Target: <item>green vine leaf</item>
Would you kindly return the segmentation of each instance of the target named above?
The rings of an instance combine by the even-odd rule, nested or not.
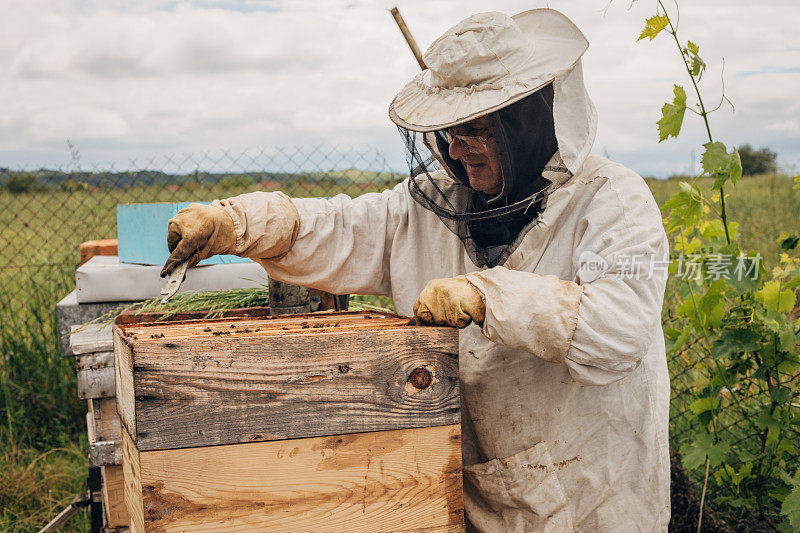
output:
[[[780,281],[774,280],[764,284],[763,288],[755,293],[757,298],[764,306],[768,311],[776,311],[786,313],[790,312],[793,308],[796,299],[795,294],[792,290],[783,288]]]
[[[691,75],[699,79],[701,78],[706,66],[705,62],[699,57],[699,46],[691,41],[688,41],[687,46],[683,49],[683,53],[691,60]]]
[[[703,413],[708,411],[712,411],[719,407],[720,402],[717,398],[713,397],[701,397],[696,400],[690,404],[689,408],[695,415],[699,415]]]
[[[706,457],[710,458],[711,466],[717,466],[722,462],[730,447],[728,443],[724,442],[715,443],[713,436],[707,433],[699,433],[693,442],[691,441],[684,444],[680,449],[683,465],[688,469],[693,469],[704,465],[706,461]]]
[[[788,388],[779,386],[770,390],[770,396],[772,400],[779,404],[783,404],[789,400],[792,396],[792,390]]]
[[[773,444],[776,442],[780,432],[781,426],[781,422],[779,418],[776,418],[775,414],[766,409],[758,415],[756,419],[756,423],[763,428],[767,429],[767,444]]]
[[[682,226],[691,227],[696,225],[703,213],[703,195],[699,188],[696,184],[689,184],[685,182],[681,182],[679,191],[664,204],[663,208],[669,210],[668,225],[666,230],[670,232]]]
[[[777,349],[785,354],[776,353],[771,356],[769,352],[763,352],[762,355],[766,360],[768,356],[779,359],[775,362],[779,362],[787,354],[796,354],[797,336],[795,332],[795,327],[785,313],[773,310],[764,310],[756,309],[754,315],[762,326],[767,330],[775,334],[778,343],[776,347],[772,343],[765,345],[765,348],[770,348],[772,353]]]
[[[784,318],[782,322],[780,330],[778,334],[779,349],[786,354],[795,354],[797,350],[797,337],[791,323]]]
[[[725,280],[718,280],[711,285],[706,293],[700,299],[699,305],[697,307],[697,311],[704,325],[712,327],[717,327],[721,326],[725,315],[725,302],[723,296],[723,292],[725,284]]]
[[[702,246],[702,241],[696,237],[689,238],[685,237],[680,239],[676,240],[674,247],[674,251],[686,254],[691,254],[697,252]],[[673,261],[675,268],[669,272],[674,275],[678,270],[678,261]]]
[[[777,241],[780,246],[783,250],[792,250],[796,248],[800,239],[795,235],[791,235],[786,232],[782,232]]]
[[[781,513],[788,518],[791,526],[795,531],[800,530],[800,485],[794,486],[794,488],[784,500],[781,506]]]
[[[752,292],[760,287],[765,270],[759,255],[753,252],[747,256],[739,255],[732,249],[726,252],[737,258],[731,263],[731,267],[725,277],[728,285],[741,295]]]
[[[777,368],[780,373],[788,374],[793,375],[797,372],[800,365],[800,360],[796,357],[798,356],[794,355],[784,359],[784,360],[779,363]],[[793,447],[793,454],[797,456],[799,449]]]
[[[756,421],[760,426],[769,429],[776,429],[780,427],[780,422],[769,410],[762,411],[757,417]]]
[[[753,463],[744,463],[738,471],[729,465],[726,464],[714,475],[718,482],[722,482],[724,480],[733,483],[738,488],[742,481],[750,476],[752,472]]]
[[[761,354],[765,362],[771,362],[779,365],[783,360],[788,360],[787,355],[793,360],[797,361],[794,356],[797,352],[797,336],[794,326],[784,312],[772,310],[764,311],[766,310],[756,309],[754,315],[765,329],[773,333],[776,343],[772,343],[766,344]]]
[[[725,227],[721,219],[715,218],[703,223],[699,228],[704,239],[711,241],[716,241],[722,245],[725,241]],[[732,241],[735,241],[738,235],[739,224],[735,222],[728,222],[728,230]]]
[[[725,146],[722,142],[716,141],[718,142],[710,142],[703,145],[705,149],[701,159],[703,171],[708,174],[713,174],[719,172],[729,164],[729,155]]]
[[[715,340],[712,346],[712,355],[717,358],[731,358],[739,353],[756,351],[761,347],[762,343],[761,337],[757,332],[750,329],[730,328],[726,328],[722,332],[719,338]]]
[[[685,326],[681,331],[673,328],[669,328],[665,331],[667,352],[671,354],[679,352],[689,340],[691,335],[691,326]]]
[[[686,317],[693,321],[695,313],[697,312],[696,300],[694,296],[690,294],[690,295],[686,297],[676,309],[675,312],[678,316]]]
[[[720,189],[725,183],[729,178],[735,185],[742,176],[742,168],[740,156],[736,148],[730,154],[723,143],[718,142],[710,142],[703,145],[705,149],[701,160],[703,171],[708,174],[716,174],[716,179],[713,186],[714,189]]]
[[[734,151],[730,154],[731,158],[731,165],[728,170],[729,175],[731,180],[735,186],[741,178],[743,171],[740,154],[739,155],[738,149],[734,149]]]
[[[667,25],[669,21],[668,17],[664,15],[656,15],[646,20],[646,26],[638,38],[637,41],[648,38],[652,41]]]
[[[681,446],[680,451],[683,466],[690,470],[697,468],[705,463],[707,450],[713,446],[713,437],[707,434],[700,434],[694,442],[688,442]]]
[[[657,122],[659,134],[659,143],[672,136],[677,138],[680,132],[686,109],[686,91],[680,86],[674,85],[674,98],[672,103],[665,103],[662,107],[662,118]]]

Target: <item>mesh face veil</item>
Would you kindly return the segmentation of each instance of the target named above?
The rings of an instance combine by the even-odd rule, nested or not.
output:
[[[491,130],[489,140],[485,134],[479,138],[464,139],[457,135],[453,138],[452,129],[421,133],[398,127],[406,143],[407,161],[411,170],[408,186],[411,194],[417,203],[436,214],[449,229],[461,239],[473,262],[479,267],[491,267],[501,264],[513,251],[526,232],[534,226],[545,205],[547,196],[566,180],[548,180],[542,174],[548,164],[568,174],[558,157],[553,115],[553,87],[551,83],[538,91],[489,115]],[[487,194],[472,187],[468,174],[460,160],[452,156],[450,142],[464,142],[470,152],[480,151],[479,141],[486,147],[488,142],[495,144],[502,169],[502,188],[498,194]]]

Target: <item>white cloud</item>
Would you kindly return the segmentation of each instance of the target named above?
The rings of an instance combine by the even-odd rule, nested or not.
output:
[[[402,144],[387,116],[388,105],[395,94],[418,70],[384,3],[373,1],[313,0],[226,0],[190,2],[98,0],[90,1],[27,0],[0,7],[0,100],[6,104],[0,118],[0,167],[68,159],[64,141],[68,138],[81,150],[84,160],[122,159],[179,152],[327,142],[374,145],[385,152],[394,166],[403,167]],[[710,104],[716,105],[721,89],[721,59],[725,57],[726,92],[736,105],[735,115],[725,106],[712,118],[716,137],[729,144],[748,143],[776,148],[783,162],[800,164],[799,105],[793,87],[800,85],[800,49],[792,45],[800,7],[795,0],[774,0],[756,5],[742,1],[683,2],[680,27],[683,37],[697,42],[709,67],[702,84]],[[654,2],[616,0],[604,14],[605,0],[554,0],[537,4],[562,10],[576,22],[592,43],[583,60],[587,84],[601,116],[596,147],[646,175],[682,172],[689,166],[691,151],[704,141],[702,124],[688,114],[683,137],[658,144],[655,124],[662,102],[671,99],[673,82],[688,86],[684,69],[668,38],[636,43],[644,19],[655,12]],[[398,4],[423,50],[446,29],[472,13],[488,9],[484,1],[410,0]],[[500,0],[491,7],[512,14],[532,7],[529,2]]]

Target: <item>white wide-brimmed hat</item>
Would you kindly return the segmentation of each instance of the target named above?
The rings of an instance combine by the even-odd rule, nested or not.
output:
[[[559,148],[568,167],[574,172],[591,147],[596,125],[596,114],[583,85],[580,59],[588,46],[588,41],[578,28],[563,14],[551,9],[534,9],[512,16],[497,12],[480,13],[463,20],[431,44],[423,57],[427,67],[398,93],[389,107],[389,116],[395,124],[412,131],[429,132],[452,126],[505,107],[537,91],[549,83],[554,83],[554,111]]]
[[[400,91],[389,106],[389,116],[395,124],[414,131],[432,131],[455,125],[504,107],[537,91],[573,67],[589,45],[582,33],[565,15],[551,9],[533,9],[511,17],[499,12],[479,13],[462,21],[432,43],[423,57],[427,67]]]

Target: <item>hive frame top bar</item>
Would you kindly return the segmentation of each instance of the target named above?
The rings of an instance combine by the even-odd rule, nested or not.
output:
[[[131,324],[118,324],[115,328],[124,340],[137,342],[161,339],[165,336],[175,339],[187,337],[200,338],[228,338],[246,336],[324,333],[330,333],[379,328],[415,327],[412,320],[408,317],[392,313],[369,311],[332,311],[306,314],[256,317],[234,317],[211,319],[200,319]]]

